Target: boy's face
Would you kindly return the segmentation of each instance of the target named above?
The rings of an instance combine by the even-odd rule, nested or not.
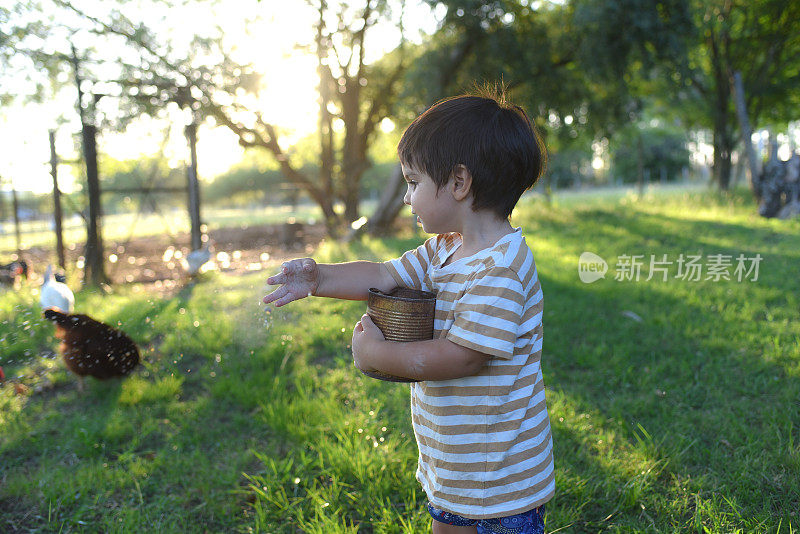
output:
[[[417,215],[417,221],[426,233],[436,234],[454,231],[453,224],[453,216],[456,202],[448,193],[445,186],[441,191],[429,175],[410,166],[401,163],[404,177],[407,183],[407,191],[403,200],[405,204],[411,206],[412,212]]]

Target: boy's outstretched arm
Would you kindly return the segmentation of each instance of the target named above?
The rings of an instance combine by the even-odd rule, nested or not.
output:
[[[354,362],[359,369],[367,371],[378,371],[390,375],[419,380],[444,380],[476,375],[491,357],[486,354],[457,344],[444,338],[404,343],[388,341],[366,313],[356,325],[352,340]]]
[[[280,272],[266,279],[268,285],[279,285],[281,286],[263,298],[263,302],[268,304],[273,302],[278,307],[308,296],[320,296],[352,300],[366,300],[370,288],[376,288],[386,292],[394,288],[396,284],[388,270],[382,263],[363,261],[335,264],[317,264],[311,257],[289,261],[283,264]]]

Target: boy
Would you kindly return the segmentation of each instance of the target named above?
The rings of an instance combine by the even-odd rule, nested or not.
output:
[[[309,295],[365,300],[371,286],[386,292],[401,286],[437,292],[434,340],[405,343],[389,342],[365,313],[355,327],[351,346],[357,368],[420,380],[411,385],[411,415],[419,450],[417,477],[428,495],[433,534],[478,532],[543,533],[543,505],[554,496],[554,478],[551,437],[540,364],[542,341],[542,295],[532,254],[518,228],[513,228],[508,219],[521,194],[540,178],[546,156],[541,140],[522,109],[499,97],[466,95],[441,101],[422,114],[405,130],[397,149],[408,189],[404,198],[426,233],[437,234],[419,247],[385,263],[355,262],[340,264],[316,264],[311,258],[289,261],[267,283],[282,285],[263,300],[279,306]]]

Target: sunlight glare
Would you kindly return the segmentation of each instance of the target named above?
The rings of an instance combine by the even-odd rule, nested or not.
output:
[[[396,125],[390,118],[386,117],[380,123],[380,130],[384,133],[389,133],[395,130]]]
[[[223,40],[237,62],[251,65],[261,77],[259,95],[236,94],[258,110],[264,121],[275,126],[279,135],[279,144],[285,150],[317,129],[319,108],[317,61],[313,46],[316,11],[304,2],[273,3],[244,0],[234,9],[228,4],[201,8],[195,3],[167,8],[156,3],[142,19],[166,38],[173,38],[178,47],[188,46],[195,32],[218,26],[223,32]],[[42,105],[19,101],[4,112],[0,125],[3,132],[17,132],[7,138],[9,153],[25,155],[0,162],[0,173],[21,189],[45,192],[53,187],[49,172],[49,149],[46,129],[62,117],[57,133],[57,150],[61,159],[78,159],[73,139],[79,127],[74,109],[74,89],[67,87]],[[181,167],[189,161],[189,151],[184,132],[186,119],[178,109],[166,110],[166,120],[140,116],[122,133],[102,129],[97,144],[100,152],[118,160],[130,160],[162,153],[172,167]],[[244,151],[233,133],[208,119],[200,127],[198,133],[198,174],[201,179],[215,178],[241,160]],[[433,31],[443,14],[442,9],[433,10],[424,2],[411,2],[403,9],[406,37],[410,42],[419,43],[424,35]],[[398,45],[400,34],[396,24],[381,20],[372,31],[366,59],[368,64]],[[72,191],[79,178],[71,175],[74,169],[65,167],[59,178],[59,186],[66,192]],[[114,39],[108,39],[108,52],[136,61],[135,52],[121,47]],[[116,99],[112,97],[101,101],[100,112],[113,116]],[[88,4],[101,16],[107,7],[97,0],[88,0]],[[393,121],[386,119],[379,126],[387,134],[395,129]],[[191,15],[192,24],[170,24]],[[342,131],[344,124],[336,118],[333,129]],[[116,73],[103,71],[101,78],[113,79]],[[79,32],[75,39],[89,39],[89,32]],[[172,124],[166,144],[164,138],[168,122]],[[89,47],[93,42],[77,42],[79,48]],[[339,111],[332,101],[328,106],[333,114]],[[221,58],[206,58],[213,62]]]

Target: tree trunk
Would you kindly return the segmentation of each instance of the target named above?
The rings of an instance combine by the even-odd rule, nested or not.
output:
[[[725,191],[729,189],[731,171],[731,154],[733,147],[732,135],[730,131],[730,87],[728,62],[729,36],[724,28],[717,34],[712,26],[709,41],[711,53],[711,60],[716,100],[713,111],[714,119],[714,157],[713,177],[721,191]],[[723,17],[727,20],[727,10]]]
[[[84,279],[84,285],[94,285],[107,284],[109,280],[104,270],[103,246],[101,228],[101,206],[99,177],[97,161],[96,140],[96,129],[94,125],[83,123],[83,146],[87,175],[87,185],[89,205],[89,218],[87,222],[87,236],[85,254]]]
[[[327,91],[321,88],[320,90],[323,94],[321,101],[319,128],[320,142],[321,162],[319,173],[320,182],[324,192],[327,197],[332,199],[335,194],[333,184],[333,171],[335,159],[335,155],[333,124],[333,118],[327,107],[329,100],[327,95]],[[331,73],[328,69],[328,77]]]
[[[366,161],[359,162],[359,166],[355,168],[353,173],[345,176],[344,181],[347,185],[344,189],[343,199],[345,208],[345,222],[350,223],[360,218],[360,200],[361,196],[360,187],[360,183],[364,173],[368,167],[368,163]]]
[[[190,152],[190,163],[187,169],[187,183],[189,207],[189,212],[191,224],[190,232],[191,238],[191,251],[201,250],[202,244],[202,239],[200,211],[200,191],[197,167],[197,153],[196,149],[197,139],[197,123],[193,122],[187,125],[185,131]]]
[[[715,109],[713,140],[714,151],[713,158],[713,175],[714,181],[721,191],[728,191],[730,183],[732,165],[731,156],[734,147],[733,134],[731,130],[729,89],[726,84],[724,91],[722,85],[718,89],[718,96]],[[717,80],[721,85],[724,80]]]
[[[360,86],[357,78],[348,77],[345,86],[345,92],[341,95],[342,117],[345,127],[345,133],[342,160],[341,185],[340,194],[345,206],[345,211],[344,215],[346,224],[359,219],[360,182],[367,165],[365,155],[362,151],[362,135],[359,120],[360,108],[359,104]]]
[[[724,132],[714,132],[714,154],[713,173],[714,179],[721,191],[728,191],[729,189],[732,166],[731,159],[732,144],[728,135]]]
[[[316,187],[310,182],[306,176],[295,169],[285,161],[280,161],[281,169],[284,175],[312,198],[322,210],[327,232],[331,237],[335,237],[339,235],[340,218],[334,209],[333,199],[329,196],[326,196],[324,191]]]
[[[759,173],[757,159],[755,149],[752,142],[752,130],[747,109],[741,73],[737,71],[733,75],[733,88],[737,113],[739,121],[745,153],[750,173],[750,184],[751,190],[757,197],[759,196],[756,192]]]
[[[638,196],[640,200],[644,198],[644,186],[645,182],[644,163],[644,157],[643,136],[640,129],[637,138],[637,184]]]
[[[104,270],[103,246],[100,223],[101,211],[101,204],[96,141],[96,127],[88,122],[94,117],[92,113],[87,114],[83,104],[82,79],[80,73],[80,63],[75,46],[71,45],[74,76],[78,96],[77,101],[77,108],[82,127],[82,145],[87,177],[88,210],[87,235],[84,258],[84,285],[98,286],[110,282]]]
[[[319,171],[319,179],[325,195],[329,198],[334,198],[333,183],[334,151],[333,117],[327,106],[332,102],[332,96],[336,82],[327,63],[328,59],[329,47],[325,31],[325,22],[324,17],[327,2],[321,1],[319,5],[319,17],[316,36],[317,70],[319,81],[320,108],[318,125],[319,131],[321,165]]]
[[[382,235],[391,233],[393,223],[403,207],[403,189],[405,182],[399,162],[394,169],[382,194],[376,209],[369,221],[362,229],[368,231],[374,235]],[[466,33],[458,44],[452,49],[447,63],[441,66],[436,83],[439,89],[432,100],[436,100],[447,93],[456,80],[456,74],[475,47],[477,43],[483,40],[486,34],[482,31],[471,31]],[[399,76],[402,72],[398,70],[394,75]],[[549,199],[549,184],[548,186],[548,201]]]
[[[397,164],[393,169],[385,188],[382,193],[377,207],[366,228],[372,235],[384,235],[390,233],[394,221],[400,212],[404,205],[403,198],[403,188],[405,185],[405,181],[403,177],[401,165]]]

